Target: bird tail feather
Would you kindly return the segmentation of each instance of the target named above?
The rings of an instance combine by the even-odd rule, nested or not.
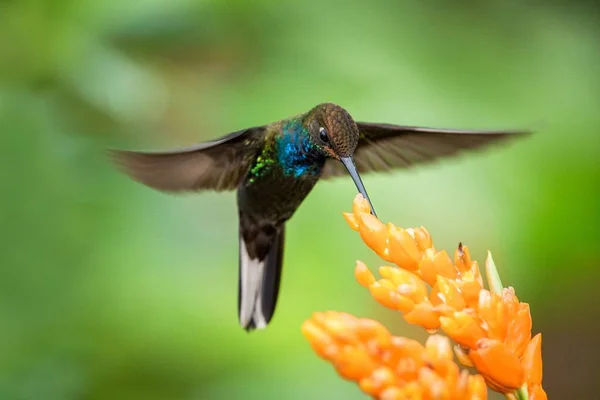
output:
[[[284,235],[284,227],[281,227],[272,238],[269,249],[262,259],[257,256],[251,257],[248,250],[252,243],[246,243],[240,233],[238,303],[238,315],[241,326],[248,331],[265,328],[273,316],[277,300],[281,275],[283,255]]]

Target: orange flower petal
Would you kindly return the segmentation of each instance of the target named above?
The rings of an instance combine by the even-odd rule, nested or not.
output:
[[[455,380],[455,398],[468,398],[469,384],[469,375],[467,370],[462,370],[458,375]]]
[[[454,254],[454,262],[459,272],[465,272],[471,269],[472,262],[469,251],[467,246],[463,246],[460,242],[458,247]]]
[[[368,213],[361,213],[356,217],[359,225],[359,232],[364,242],[379,255],[383,257],[387,256],[387,231],[385,225],[374,216]]]
[[[353,214],[357,215],[361,213],[370,213],[370,205],[368,201],[360,193],[355,196],[353,203]]]
[[[495,390],[504,393],[512,392],[521,387],[525,379],[525,373],[517,357],[512,354],[503,343],[492,339],[483,338],[477,342],[477,347],[469,352],[469,356],[478,372],[483,376],[490,387]]]
[[[344,211],[343,216],[345,219],[350,228],[356,231],[358,231],[359,227],[358,221],[356,219],[355,215],[351,213],[347,213],[345,212]]]
[[[529,400],[547,400],[548,398],[546,393],[541,386],[542,385],[536,385],[531,388],[528,388],[529,396]]]
[[[393,289],[391,289],[385,285],[385,280],[381,280],[371,285],[369,288],[372,296],[381,304],[386,307],[400,311],[404,313],[414,309],[414,303],[408,298],[399,294]]]
[[[487,290],[480,290],[477,313],[484,322],[484,329],[486,330],[488,338],[504,341],[506,335],[508,320],[505,307],[500,296]]]
[[[343,377],[350,380],[359,380],[370,375],[377,365],[371,358],[363,347],[346,346],[341,349],[339,356],[338,354],[334,361],[334,365],[339,374]]]
[[[472,264],[470,272],[476,281],[479,282],[480,286],[483,287],[483,280],[479,266],[477,262],[478,261],[473,261]]]
[[[311,320],[307,320],[302,326],[302,333],[310,343],[316,353],[322,358],[329,360],[338,351],[338,347],[329,335],[319,326]]]
[[[487,400],[487,387],[485,381],[483,377],[479,375],[470,375],[468,384],[469,388],[469,398],[473,400]]]
[[[510,321],[508,324],[507,333],[505,343],[510,350],[516,355],[520,356],[529,342],[531,338],[532,321],[529,306],[527,303],[519,303],[519,309],[514,317]]]
[[[418,267],[421,278],[431,286],[435,285],[437,274],[434,259],[436,252],[432,249],[427,249],[425,252],[423,257],[419,263]]]
[[[431,335],[427,340],[425,346],[425,351],[428,358],[435,359],[452,360],[453,356],[452,348],[449,340],[447,337],[439,335]]]
[[[440,376],[444,378],[446,386],[448,386],[451,392],[460,390],[457,386],[459,383],[459,368],[456,363],[451,360],[439,360],[435,360],[435,361],[431,363],[431,368]]]
[[[414,238],[417,245],[421,253],[423,253],[428,249],[433,247],[432,239],[430,234],[425,227],[414,228]]]
[[[445,304],[439,304],[435,306],[433,306],[433,309],[439,317],[440,316],[453,317],[456,310],[450,306],[449,306]]]
[[[445,251],[438,252],[436,253],[432,251],[427,251],[419,264],[419,268],[422,278],[428,282],[432,287],[435,283],[435,279],[437,275],[441,275],[443,277],[454,279],[457,277],[457,272],[450,259]]]
[[[423,399],[422,394],[422,390],[420,386],[415,382],[411,382],[403,387],[390,387],[383,391],[380,396],[378,400],[419,400]]]
[[[355,344],[359,343],[359,338],[356,333],[355,329],[348,329],[348,322],[341,318],[328,318],[322,322],[323,329],[335,340],[339,342],[347,343],[351,344]],[[354,322],[352,325],[356,325]]]
[[[355,270],[355,277],[359,284],[360,284],[364,287],[368,287],[372,284],[376,282],[376,278],[371,272],[365,264],[357,260]]]
[[[382,324],[377,321],[369,319],[360,319],[355,329],[358,336],[359,340],[366,344],[368,349],[371,353],[376,354],[390,347],[392,342],[392,335]]]
[[[374,370],[368,378],[363,378],[359,383],[360,388],[366,393],[372,395],[376,395],[384,389],[389,386],[395,385],[397,383],[397,379],[394,373],[390,368],[385,367],[381,367]]]
[[[502,300],[507,310],[508,315],[512,317],[518,311],[519,301],[516,295],[513,287],[506,287],[508,288],[503,288],[502,293]]]
[[[422,368],[419,372],[419,382],[424,389],[424,391],[428,396],[425,398],[440,399],[450,398],[450,389],[443,378],[438,375],[432,370],[428,368]]]
[[[477,318],[465,312],[455,312],[453,317],[440,317],[441,326],[445,333],[461,346],[469,348],[474,348],[479,340],[485,337],[485,333],[480,326]]]
[[[440,327],[440,320],[438,314],[429,302],[424,302],[414,305],[413,310],[404,314],[404,318],[408,323],[418,325],[428,330],[437,329]]]
[[[445,304],[451,307],[457,311],[460,311],[466,307],[466,304],[460,292],[457,288],[454,280],[447,279],[440,275],[438,275],[436,283],[431,292],[429,297],[433,305]]]
[[[479,297],[479,293],[482,289],[482,285],[474,278],[470,272],[466,272],[464,276],[461,276],[461,279],[455,281],[457,287],[461,293],[467,307],[472,308],[476,308],[478,303]]]
[[[457,273],[456,269],[453,265],[446,251],[444,250],[435,254],[433,260],[437,274],[443,277],[449,278],[453,279],[457,277]]]
[[[542,382],[542,366],[541,343],[541,333],[539,333],[533,337],[526,347],[522,357],[521,363],[525,372],[528,385],[540,385]]]
[[[422,356],[424,348],[420,343],[415,340],[402,337],[393,337],[390,349],[382,354],[381,358],[384,363],[394,369],[400,380],[407,381],[416,379],[418,375],[418,370],[424,363]]]
[[[424,350],[424,346],[416,340],[404,337],[393,337],[392,342],[392,346],[394,349],[396,354],[404,358],[419,359]]]
[[[389,261],[392,261],[400,267],[410,271],[416,271],[421,260],[422,256],[418,248],[415,240],[406,230],[398,228],[391,224],[388,224],[388,241]]]
[[[468,367],[473,367],[473,364],[468,355],[464,349],[458,345],[454,345],[454,352],[456,356],[456,357],[461,364]]]
[[[424,282],[416,275],[406,270],[400,268],[387,266],[383,266],[378,269],[381,276],[390,280],[396,287],[397,292],[404,296],[408,297],[410,299],[415,303],[420,303],[427,296],[427,289]]]

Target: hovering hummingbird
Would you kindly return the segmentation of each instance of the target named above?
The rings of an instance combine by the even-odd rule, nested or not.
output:
[[[411,166],[504,140],[527,132],[513,131],[474,131],[430,128],[361,122],[356,122],[343,107],[325,102],[302,114],[266,125],[240,130],[217,139],[186,148],[164,152],[144,152],[112,150],[113,159],[122,171],[138,182],[163,192],[177,192],[210,190],[219,191],[236,190],[239,219],[239,256],[238,315],[241,326],[246,330],[265,328],[273,316],[278,295],[282,266],[285,225],[318,181],[343,175],[348,172],[360,193],[371,203],[359,174],[374,171],[384,171]]]

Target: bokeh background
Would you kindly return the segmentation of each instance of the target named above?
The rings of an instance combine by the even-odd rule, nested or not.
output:
[[[364,399],[356,386],[339,379],[331,367],[316,357],[300,333],[300,324],[314,312],[332,309],[380,319],[396,333],[422,339],[423,331],[407,325],[400,316],[377,305],[352,277],[355,259],[365,260],[373,269],[381,263],[346,225],[340,213],[349,209],[356,190],[349,178],[319,184],[288,225],[282,292],[275,317],[268,330],[246,334],[237,323],[237,217],[233,193],[177,197],[158,193],[128,180],[109,165],[102,151],[107,147],[158,149],[186,145],[303,112],[320,102],[331,101],[346,107],[357,120],[458,128],[534,128],[538,133],[529,140],[410,171],[362,177],[382,219],[403,226],[427,226],[439,247],[451,250],[462,240],[480,262],[491,248],[505,284],[515,286],[520,298],[531,303],[535,332],[543,332],[544,385],[551,399],[594,398],[600,389],[598,332],[600,323],[599,267],[600,211],[600,8],[584,1],[392,1],[306,1],[112,0],[1,0],[0,15],[0,400],[133,399]]]

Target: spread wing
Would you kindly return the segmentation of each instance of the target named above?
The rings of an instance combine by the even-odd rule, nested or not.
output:
[[[145,185],[158,190],[168,192],[211,190],[219,191],[235,189],[243,180],[265,139],[266,126],[261,126],[234,132],[216,140],[202,143],[191,147],[163,152],[143,152],[120,150],[110,150],[109,152],[118,168],[133,179]]]
[[[478,131],[443,129],[359,122],[357,124],[360,134],[359,142],[354,154],[354,160],[359,172],[384,171],[400,168],[406,168],[414,165],[428,163],[443,157],[456,155],[467,150],[482,148],[489,145],[529,134],[525,131]],[[323,179],[347,174],[345,167],[338,160],[328,159],[322,174]]]

